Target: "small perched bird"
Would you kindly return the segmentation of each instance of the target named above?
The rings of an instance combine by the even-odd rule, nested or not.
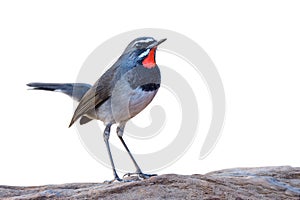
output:
[[[105,129],[103,135],[113,171],[114,177],[113,181],[124,181],[118,175],[116,171],[111,152],[109,142],[111,124],[117,124],[117,134],[123,145],[128,153],[136,168],[136,172],[124,174],[129,176],[135,174],[144,179],[154,176],[154,174],[144,174],[138,165],[123,139],[123,134],[126,122],[143,110],[152,100],[156,94],[160,86],[161,80],[161,76],[160,71],[156,63],[155,57],[157,46],[167,39],[163,39],[158,41],[151,37],[141,37],[131,41],[122,54],[114,64],[97,80],[93,86],[83,83],[69,83],[65,84],[49,83],[32,83],[26,84],[34,89],[39,90],[58,91],[66,94],[79,102],[69,125],[70,127],[80,118],[80,124],[84,124],[94,119],[102,121],[105,125]]]

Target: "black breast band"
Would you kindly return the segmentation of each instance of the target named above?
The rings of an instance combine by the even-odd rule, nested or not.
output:
[[[157,90],[160,86],[160,84],[152,83],[148,83],[150,84],[146,84],[139,87],[144,91],[149,92],[147,91],[152,91]]]

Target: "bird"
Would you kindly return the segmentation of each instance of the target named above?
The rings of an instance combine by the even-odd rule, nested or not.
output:
[[[105,126],[103,134],[103,138],[105,143],[113,173],[114,178],[110,182],[118,181],[120,182],[125,181],[124,176],[136,175],[140,179],[147,179],[157,174],[147,174],[143,173],[125,142],[123,138],[124,130],[127,122],[143,110],[153,99],[159,90],[161,83],[161,75],[160,70],[156,62],[156,53],[157,47],[167,39],[156,40],[152,37],[139,37],[130,42],[115,63],[92,85],[84,83],[48,83],[34,82],[26,84],[34,90],[41,90],[61,92],[71,97],[76,101],[79,102],[77,107],[70,122],[69,127],[71,127],[76,121],[80,119],[80,126],[94,120],[99,120],[103,122]],[[121,179],[117,173],[110,147],[109,140],[111,127],[113,124],[117,125],[116,131],[117,135],[132,161],[136,169],[135,173],[126,173]]]

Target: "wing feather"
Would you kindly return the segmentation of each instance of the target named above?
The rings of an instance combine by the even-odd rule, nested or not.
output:
[[[119,78],[120,77],[118,71],[119,68],[116,62],[112,67],[105,72],[96,82],[87,92],[82,98],[77,107],[75,111],[69,126],[70,127],[83,115],[94,109],[98,106],[99,106],[103,103],[108,99],[110,98],[113,88],[114,84]]]

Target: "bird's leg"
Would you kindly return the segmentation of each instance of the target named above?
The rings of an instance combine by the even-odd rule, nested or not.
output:
[[[136,175],[138,175],[140,178],[145,179],[149,178],[153,176],[157,176],[157,174],[144,174],[141,170],[134,158],[126,144],[122,137],[123,136],[123,132],[124,130],[125,124],[123,125],[119,125],[121,126],[117,127],[117,132],[118,136],[122,143],[129,155],[131,159],[135,166],[136,170],[136,172],[134,173],[126,173],[123,177],[123,178],[127,176]]]
[[[104,182],[111,183],[115,181],[120,181],[120,182],[124,180],[120,179],[116,171],[112,156],[109,143],[110,131],[111,125],[113,124],[107,124],[103,134],[103,136],[106,146],[109,156],[109,157],[113,171],[114,177],[114,179],[110,181],[106,181]]]

